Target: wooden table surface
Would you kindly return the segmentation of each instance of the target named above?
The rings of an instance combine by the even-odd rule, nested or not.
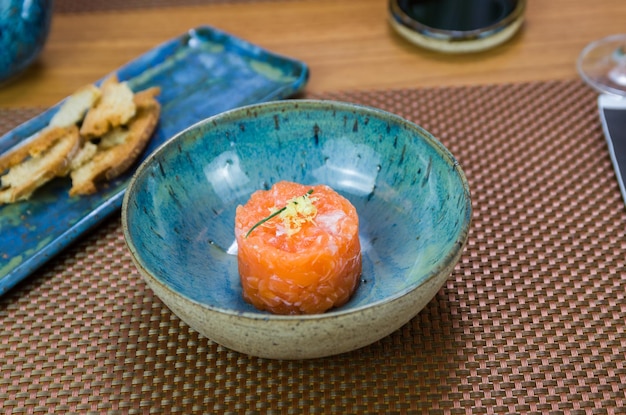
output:
[[[288,1],[284,0],[165,8],[152,8],[110,12],[55,14],[48,42],[37,63],[16,80],[0,88],[0,108],[15,108],[53,105],[82,85],[96,80],[159,44],[195,26],[205,24],[211,25],[276,52],[305,61],[310,67],[312,75],[306,90],[317,93],[334,90],[373,90],[411,87],[469,85],[577,78],[576,59],[582,48],[591,41],[608,35],[626,31],[626,0],[530,0],[526,12],[526,22],[521,32],[506,44],[486,52],[468,55],[445,55],[417,48],[396,34],[387,22],[387,0],[308,0]]]

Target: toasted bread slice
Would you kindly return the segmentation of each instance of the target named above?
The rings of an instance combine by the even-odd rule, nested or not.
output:
[[[91,84],[83,87],[77,91],[64,101],[57,112],[53,116],[47,126],[31,138],[26,140],[18,146],[4,154],[0,155],[0,173],[20,163],[30,156],[37,157],[48,149],[60,138],[66,135],[70,129],[68,128],[81,122],[86,112],[97,100],[101,94],[99,88]]]
[[[115,178],[128,169],[141,153],[149,140],[157,124],[160,113],[160,105],[155,97],[159,92],[159,88],[151,88],[135,94],[136,114],[125,127],[118,127],[103,136],[96,153],[91,159],[70,173],[72,180],[72,186],[69,196],[90,194],[96,192],[98,182]]]
[[[89,161],[94,157],[98,150],[98,145],[95,144],[87,140],[83,145],[72,160],[71,159],[70,170],[75,170],[85,164]]]
[[[59,127],[46,128],[32,138],[28,140],[11,150],[1,155],[0,156],[0,174],[24,161],[28,156],[37,157],[48,149],[58,140],[74,130],[76,130],[75,126]]]
[[[145,89],[136,93],[133,98],[134,102],[137,107],[146,107],[154,105],[159,105],[155,98],[159,95],[161,91],[160,87],[151,87],[146,89]]]
[[[55,177],[67,175],[71,161],[80,148],[80,137],[77,126],[72,126],[67,128],[66,134],[56,140],[44,151],[40,154],[26,159],[20,163],[15,165],[1,178],[0,193],[0,203],[10,203],[28,199],[36,189]]]
[[[57,112],[51,119],[48,126],[55,127],[65,127],[80,123],[89,109],[94,105],[101,95],[100,89],[93,84],[89,84],[79,89],[64,101]]]
[[[133,97],[133,93],[126,82],[119,83],[117,76],[113,75],[105,80],[102,85],[101,90],[102,94],[99,100],[89,109],[84,118],[80,131],[81,135],[87,138],[100,137],[116,127],[127,124],[130,119],[136,114],[136,106]]]

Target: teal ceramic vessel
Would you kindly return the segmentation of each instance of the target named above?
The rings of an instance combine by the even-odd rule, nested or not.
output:
[[[309,69],[305,63],[264,49],[245,40],[209,26],[198,26],[155,47],[94,83],[98,84],[115,73],[121,81],[126,81],[134,92],[153,87],[160,87],[161,114],[157,127],[138,161],[142,161],[159,146],[176,134],[203,119],[237,107],[286,98],[300,92],[308,82]],[[56,179],[39,189],[29,200],[19,203],[0,206],[0,295],[4,294],[72,243],[89,232],[107,217],[119,211],[125,189],[137,165],[133,165],[130,169],[90,196],[71,197],[67,194],[72,182],[66,178]],[[0,153],[8,150],[26,140],[46,126],[62,104],[61,102],[0,137]]]
[[[0,0],[0,82],[6,81],[19,74],[30,65],[40,54],[46,42],[49,33],[53,10],[53,0]]]
[[[327,356],[363,347],[391,333],[409,321],[430,301],[448,277],[459,258],[467,239],[471,220],[471,202],[467,181],[457,161],[443,145],[422,128],[395,115],[372,108],[331,101],[291,100],[244,107],[209,118],[184,131],[162,146],[141,165],[131,181],[123,202],[122,215],[124,234],[133,259],[149,285],[171,310],[200,333],[229,348],[252,355],[282,359],[295,359]],[[281,179],[307,184],[327,184],[351,201],[359,215],[363,265],[362,277],[356,293],[346,305],[323,314],[300,316],[280,316],[258,311],[243,300],[238,276],[234,224],[236,206],[245,203],[253,191],[269,188]]]

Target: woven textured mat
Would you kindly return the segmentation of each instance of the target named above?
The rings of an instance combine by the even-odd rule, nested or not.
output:
[[[254,414],[301,413],[556,414],[626,414],[626,213],[606,147],[596,109],[595,94],[578,81],[491,86],[332,93],[310,96],[363,103],[397,113],[429,129],[456,155],[469,179],[474,205],[473,225],[465,252],[446,284],[419,315],[393,334],[361,350],[329,358],[303,361],[273,361],[246,356],[226,349],[199,335],[173,315],[145,285],[132,263],[124,244],[119,215],[112,217],[90,235],[76,243],[0,299],[0,405],[8,413],[245,413]],[[0,110],[0,126],[4,131],[34,113]]]

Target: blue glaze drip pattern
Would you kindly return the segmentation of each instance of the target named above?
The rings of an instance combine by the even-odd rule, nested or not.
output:
[[[163,285],[200,304],[232,313],[260,313],[241,298],[233,230],[236,205],[244,203],[253,192],[283,179],[311,185],[324,182],[352,201],[359,215],[363,257],[363,282],[350,302],[330,314],[348,312],[405,294],[439,273],[454,261],[466,240],[471,219],[471,205],[467,181],[453,156],[425,130],[394,115],[374,109],[329,101],[294,100],[286,102],[276,102],[230,111],[198,124],[167,143],[144,163],[131,183],[123,212],[129,246],[136,260]]]

